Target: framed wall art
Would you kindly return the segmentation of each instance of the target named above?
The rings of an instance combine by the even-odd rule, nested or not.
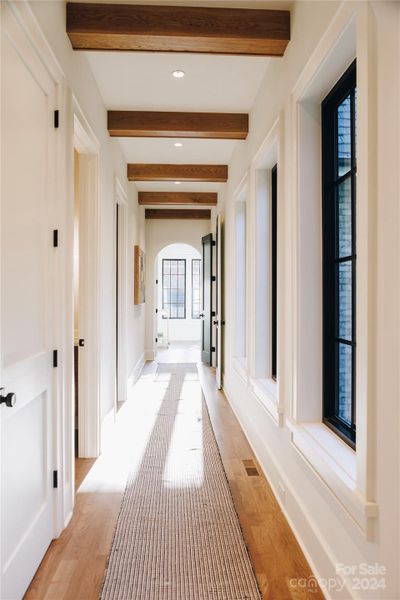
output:
[[[137,244],[134,247],[134,304],[136,305],[141,304],[145,302],[145,256],[143,251]]]

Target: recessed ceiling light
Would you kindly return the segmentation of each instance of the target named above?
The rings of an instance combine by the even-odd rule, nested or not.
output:
[[[179,185],[182,183],[179,181],[175,181],[175,185]]]
[[[183,143],[179,142],[175,142],[174,145],[175,147],[179,148],[183,146]]]
[[[182,70],[174,70],[172,73],[173,77],[179,79],[184,77],[185,76],[185,72]]]

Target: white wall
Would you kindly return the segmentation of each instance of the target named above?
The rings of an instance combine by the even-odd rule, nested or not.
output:
[[[225,218],[225,360],[224,389],[316,575],[335,581],[323,590],[327,598],[390,600],[400,597],[398,560],[399,551],[399,445],[400,271],[399,267],[400,183],[400,80],[399,67],[400,45],[400,4],[387,2],[298,2],[293,5],[291,41],[284,58],[271,61],[250,115],[250,132],[246,142],[237,146],[229,166],[230,178],[217,208]],[[318,253],[320,246],[319,232],[311,231],[311,240],[304,239],[307,229],[302,212],[306,207],[318,228],[320,223],[303,193],[321,194],[319,182],[313,182],[313,174],[319,171],[318,156],[310,169],[304,183],[297,170],[299,161],[298,148],[304,148],[304,133],[312,146],[311,133],[296,126],[299,113],[298,94],[322,81],[323,74],[340,67],[351,42],[357,50],[359,90],[358,257],[359,276],[358,281],[358,415],[357,450],[355,454],[344,443],[333,440],[333,457],[327,448],[332,440],[328,433],[316,442],[314,435],[320,431],[316,409],[321,413],[322,393],[317,378],[314,382],[301,381],[303,365],[319,368],[310,358],[320,342],[302,333],[301,317],[307,309],[307,298],[297,276],[304,270],[313,286],[320,278],[320,273],[307,272],[303,253],[311,243]],[[278,151],[278,311],[279,343],[278,399],[258,386],[254,373],[257,326],[253,311],[249,308],[248,329],[249,363],[244,371],[235,359],[235,309],[232,292],[235,288],[235,192],[247,171],[250,184],[248,203],[248,279],[250,306],[254,306],[255,286],[255,171],[259,150],[274,125],[279,132]],[[355,577],[360,576],[360,563],[379,564],[385,569],[385,589],[374,589],[370,578],[364,581],[369,589],[357,589],[357,579],[338,576],[335,568],[341,563],[354,568]],[[315,128],[320,114],[312,111],[314,99],[303,106]],[[319,315],[306,314],[315,332],[320,326]],[[345,39],[335,44],[345,30]],[[305,414],[312,424],[303,423]],[[319,257],[317,269],[323,268]],[[328,56],[335,56],[330,65]]]
[[[128,381],[131,386],[136,380],[144,363],[144,344],[145,322],[145,304],[135,305],[133,300],[134,296],[134,246],[139,245],[143,251],[146,247],[144,219],[144,209],[139,207],[137,202],[138,194],[136,187],[133,183],[128,183],[131,200],[129,207],[128,228],[128,272],[129,276],[128,283],[128,321],[127,326],[128,332],[128,342],[127,346],[128,360]]]
[[[128,274],[129,296],[133,299],[133,244],[140,243],[144,248],[144,233],[143,210],[138,207],[135,187],[128,185],[126,174],[126,163],[117,140],[110,138],[107,129],[107,112],[84,54],[73,51],[66,33],[66,2],[56,0],[51,2],[31,1],[29,6],[65,77],[65,97],[60,98],[62,109],[60,113],[60,130],[63,158],[67,163],[67,173],[61,172],[58,177],[65,179],[68,196],[59,225],[62,251],[66,253],[66,266],[63,283],[67,313],[60,327],[65,329],[66,351],[62,357],[63,365],[67,364],[66,395],[65,415],[72,414],[73,303],[72,243],[74,190],[73,183],[73,96],[99,143],[99,204],[98,208],[100,228],[99,234],[100,294],[99,314],[100,332],[100,421],[104,427],[106,415],[111,415],[114,408],[116,375],[115,370],[115,313],[115,176],[119,179],[127,196],[127,206],[129,225],[129,249]],[[72,424],[66,425],[59,437],[59,467],[62,475],[64,496],[63,519],[65,523],[71,514],[74,499],[73,472],[73,456],[71,447],[72,431],[68,429]],[[133,300],[128,307],[127,377],[143,359],[144,347],[144,306],[133,307]],[[68,243],[71,247],[65,248]]]
[[[156,268],[157,268],[156,259],[159,252],[169,245],[174,243],[187,244],[194,247],[201,256],[202,250],[202,246],[201,239],[211,231],[211,225],[209,220],[156,220],[150,219],[146,221],[145,229],[146,233],[146,320],[145,343],[146,360],[154,358],[155,344],[155,326],[156,322],[155,315],[156,303],[155,290]]]
[[[73,51],[66,33],[66,10],[64,2],[56,1],[50,2],[35,1],[30,3],[33,11],[66,77],[69,88],[76,99],[83,113],[100,143],[100,228],[101,299],[100,312],[101,334],[101,412],[103,419],[113,407],[115,392],[115,317],[115,249],[115,215],[114,176],[117,175],[128,195],[129,225],[129,240],[132,248],[131,259],[133,252],[133,244],[140,243],[144,247],[143,222],[143,209],[138,208],[136,187],[128,184],[126,174],[126,163],[117,140],[110,138],[107,128],[107,112],[86,58],[83,53]],[[143,353],[144,306],[134,307],[130,304],[129,316],[132,333],[129,337],[129,365],[132,370]],[[132,287],[133,268],[129,268],[130,280],[130,287]],[[69,117],[61,114],[60,119]]]
[[[200,341],[201,337],[201,319],[192,319],[192,259],[201,259],[201,254],[192,246],[185,244],[173,244],[163,249],[158,255],[157,264],[157,278],[159,282],[157,290],[158,324],[157,332],[164,331],[165,322],[162,318],[162,259],[184,259],[186,262],[186,319],[169,319],[169,341]]]

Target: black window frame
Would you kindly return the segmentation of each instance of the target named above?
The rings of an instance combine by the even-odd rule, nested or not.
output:
[[[162,319],[179,320],[186,320],[186,278],[187,274],[186,269],[186,259],[166,258],[162,258],[162,306],[163,312],[167,304],[169,307],[169,316],[162,315]],[[166,277],[171,278],[172,273],[165,273],[165,264],[166,262],[173,263],[171,262],[183,263],[184,267],[184,271],[183,276],[184,280],[184,298],[183,303],[179,302],[170,302],[166,303],[164,299],[164,290],[167,289],[171,289],[171,287],[165,288],[165,281]],[[170,307],[173,305],[179,307],[183,305],[184,311],[184,316],[170,317],[171,312]],[[179,274],[179,266],[177,275],[181,275],[183,274]]]
[[[355,450],[356,444],[356,259],[356,175],[357,170],[356,157],[356,61],[354,61],[335,85],[321,104],[322,130],[322,214],[323,236],[323,422]],[[352,326],[351,341],[339,336],[339,263],[350,263],[352,268],[351,290]],[[342,344],[352,347],[351,400],[351,424],[339,416],[339,348]],[[351,253],[340,257],[339,244],[339,234],[338,193],[339,185],[346,180],[350,182],[351,188]],[[338,124],[338,107],[350,95],[350,137],[351,149],[350,168],[343,174],[339,175],[338,146],[339,137]]]
[[[277,379],[277,163],[271,170],[271,377],[275,382]]]
[[[191,260],[191,314],[191,318],[197,320],[201,319],[200,315],[202,311],[201,279],[202,273],[202,266],[201,264],[203,260],[196,258]],[[198,286],[199,293],[199,297],[198,306],[199,304],[198,316],[194,316],[194,301],[193,297],[194,285],[193,278],[194,280],[194,271],[193,267],[194,263],[199,263],[198,276],[199,274],[199,288]]]

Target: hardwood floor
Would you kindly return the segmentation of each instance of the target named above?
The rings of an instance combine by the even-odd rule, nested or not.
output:
[[[311,599],[324,600],[321,590],[313,587],[315,581],[312,572],[296,539],[279,505],[233,412],[224,394],[216,390],[214,372],[207,367],[199,366],[202,386],[221,456],[230,486],[235,506],[257,579],[264,600],[296,600]],[[253,473],[252,463],[255,467],[259,476],[249,475],[246,471],[246,466]]]
[[[115,430],[102,455],[98,460],[76,459],[76,501],[74,515],[70,523],[59,539],[52,542],[25,596],[25,600],[98,600],[110,548],[124,490],[133,448],[132,440],[141,438],[144,443],[153,423],[150,414],[144,431],[132,431],[133,419],[138,400],[133,399],[119,410]],[[201,380],[211,419],[230,486],[235,506],[257,578],[264,600],[283,600],[324,599],[320,590],[311,590],[301,584],[294,585],[293,580],[305,579],[312,575],[310,568],[279,506],[223,393],[216,391],[214,372],[205,367],[200,367]],[[129,432],[124,430],[129,422]]]

